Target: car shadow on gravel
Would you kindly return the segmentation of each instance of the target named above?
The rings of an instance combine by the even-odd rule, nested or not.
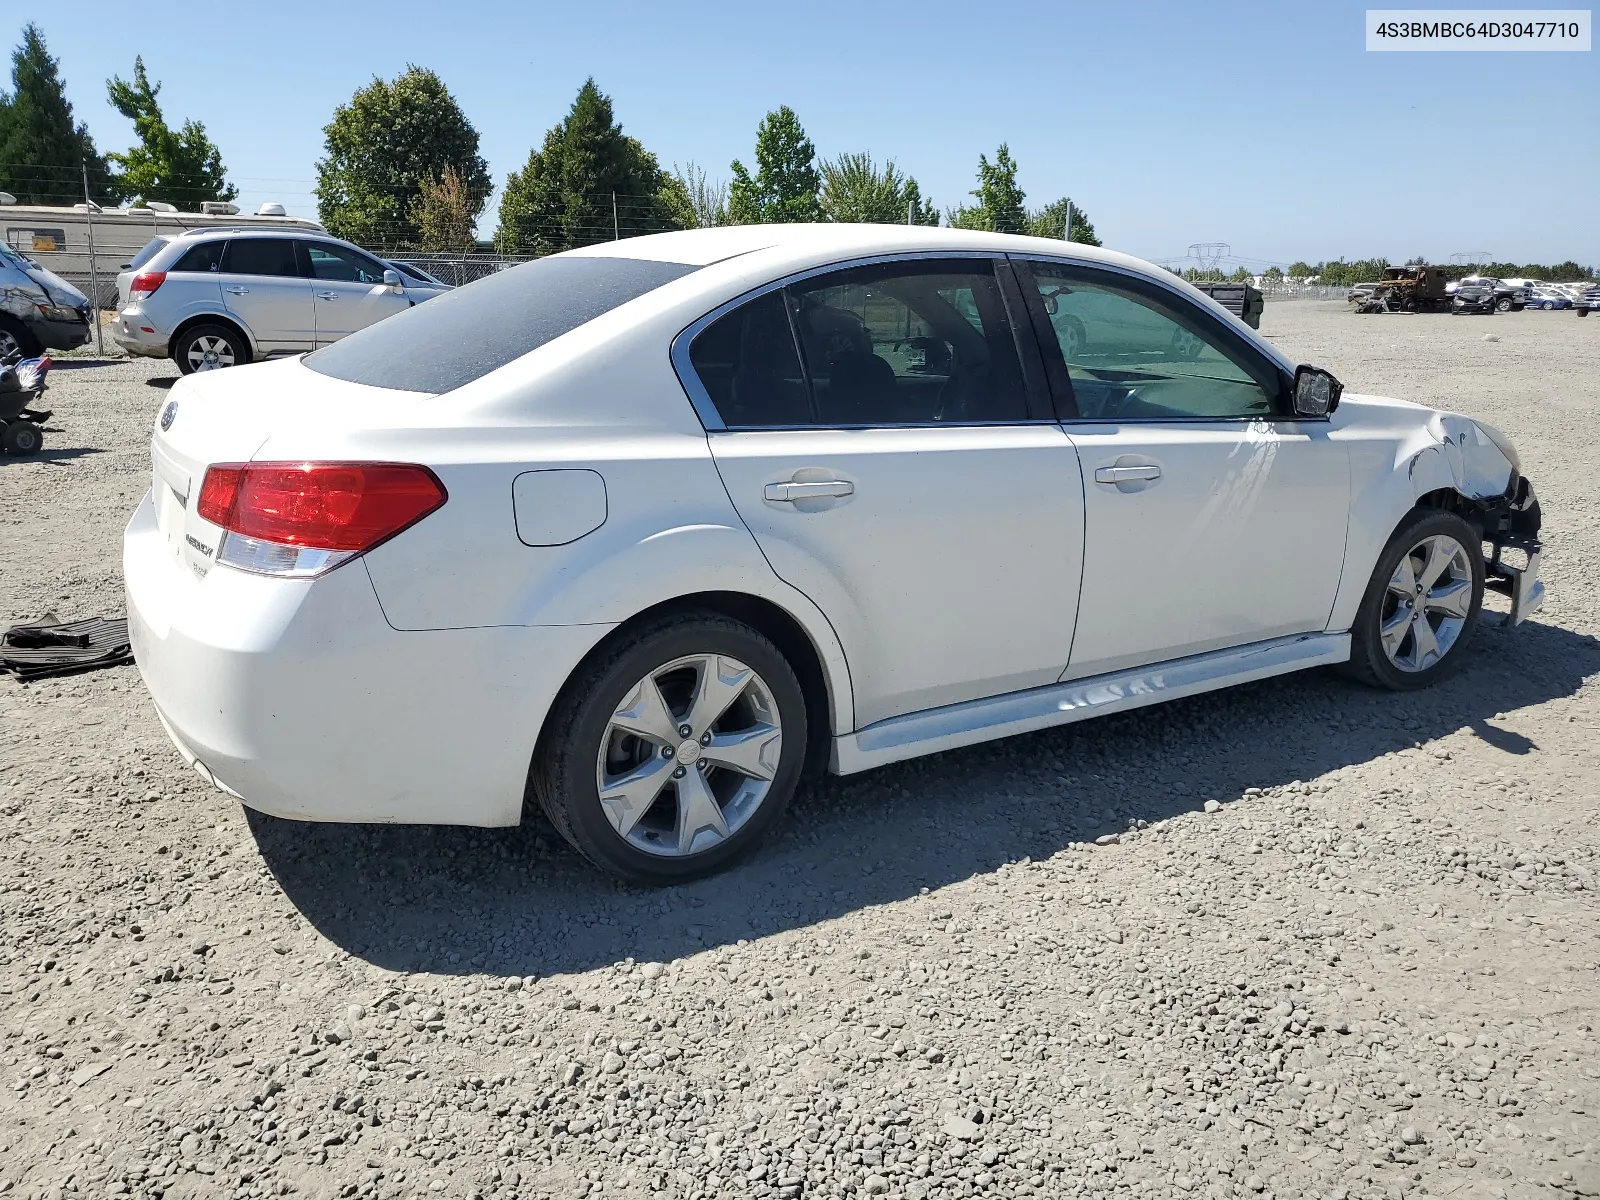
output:
[[[1370,690],[1329,671],[1304,673],[814,784],[801,792],[773,838],[752,860],[720,876],[658,891],[622,886],[588,865],[538,817],[515,829],[301,824],[248,813],[264,861],[292,903],[323,935],[353,954],[384,968],[447,974],[548,975],[582,971],[625,959],[668,960],[721,944],[807,928],[870,906],[894,903],[1021,859],[1046,857],[1070,844],[1237,798],[1246,789],[1309,779],[1471,727],[1514,765],[1533,744],[1489,723],[1495,717],[1576,692],[1600,670],[1600,640],[1531,621],[1516,632],[1484,628],[1463,671],[1432,689],[1403,695]]]

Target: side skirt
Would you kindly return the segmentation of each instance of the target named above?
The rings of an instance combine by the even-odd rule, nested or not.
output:
[[[838,774],[849,774],[912,758],[1224,688],[1316,666],[1349,661],[1352,638],[1347,632],[1295,635],[1123,671],[918,712],[881,721],[834,739],[829,769]]]

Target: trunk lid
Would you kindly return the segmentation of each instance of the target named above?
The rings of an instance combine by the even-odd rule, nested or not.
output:
[[[151,442],[153,501],[157,525],[175,558],[202,579],[214,564],[223,531],[197,514],[196,507],[206,470],[211,464],[250,462],[276,430],[309,426],[320,429],[366,425],[382,412],[419,397],[415,394],[363,387],[308,371],[295,359],[193,374],[179,380],[159,409]]]

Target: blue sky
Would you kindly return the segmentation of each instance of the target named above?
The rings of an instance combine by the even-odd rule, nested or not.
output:
[[[72,102],[103,150],[129,145],[133,129],[105,103],[104,80],[142,53],[170,120],[203,119],[250,208],[269,198],[314,215],[314,165],[332,109],[375,75],[393,77],[410,61],[438,71],[476,126],[498,187],[564,111],[588,74],[613,98],[619,120],[667,165],[694,161],[724,179],[735,156],[750,161],[756,123],[782,102],[795,108],[823,156],[861,149],[898,162],[943,209],[971,190],[978,155],[1009,142],[1031,205],[1069,193],[1090,215],[1107,245],[1157,260],[1182,256],[1191,242],[1224,241],[1247,263],[1422,254],[1441,261],[1456,251],[1489,250],[1500,260],[1600,262],[1600,68],[1593,53],[1366,53],[1363,6],[1348,4],[1074,3],[991,5],[925,0],[907,6],[821,0],[802,6],[636,3],[546,5],[487,0],[459,8],[410,0],[259,4],[110,19],[82,7],[14,0],[1,33],[13,45],[25,21],[37,21],[61,64]]]

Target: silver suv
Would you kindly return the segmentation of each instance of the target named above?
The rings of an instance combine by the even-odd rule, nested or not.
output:
[[[415,269],[401,270],[340,239],[279,230],[207,230],[153,240],[118,278],[119,312],[112,327],[114,340],[131,354],[173,359],[183,374],[241,364],[275,355],[308,352],[449,289]]]

